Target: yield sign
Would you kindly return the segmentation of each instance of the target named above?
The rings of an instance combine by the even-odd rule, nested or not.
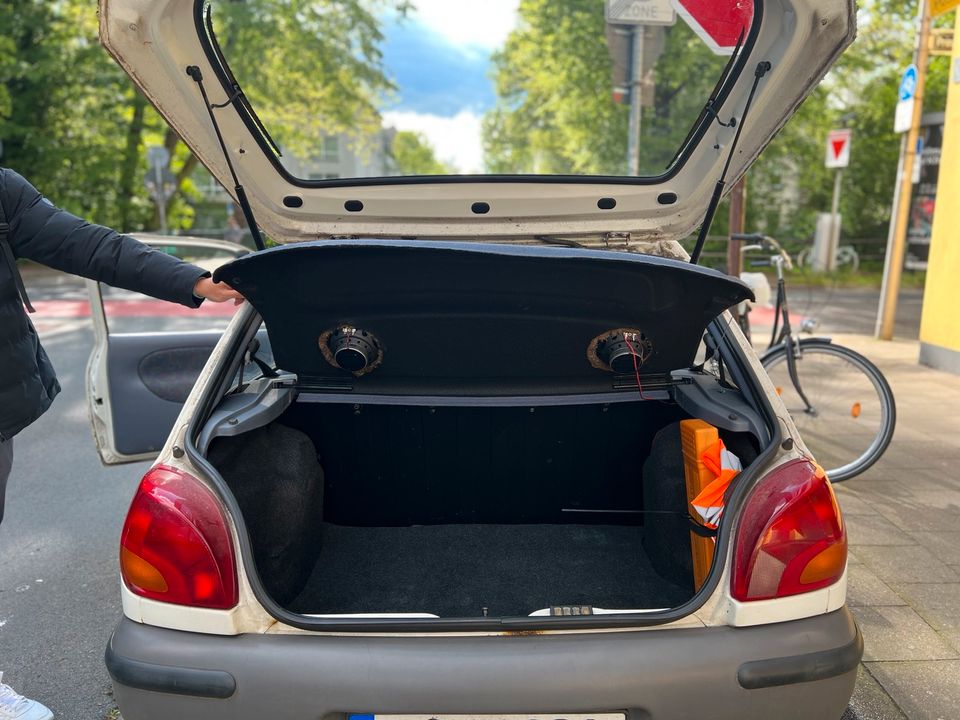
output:
[[[849,165],[852,131],[849,129],[832,130],[828,133],[826,155],[826,167],[829,169],[836,169],[845,168]]]
[[[684,20],[711,49],[715,54],[731,55],[741,38],[745,39],[753,22],[754,4],[753,0],[671,0],[676,11]]]

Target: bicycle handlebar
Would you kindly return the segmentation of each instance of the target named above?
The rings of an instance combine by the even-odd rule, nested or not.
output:
[[[782,247],[777,240],[772,237],[757,233],[734,233],[729,236],[733,240],[741,241],[768,247],[776,252],[783,260],[784,266],[789,270],[793,270],[793,263],[789,255]],[[748,247],[741,250],[754,249],[753,247]]]

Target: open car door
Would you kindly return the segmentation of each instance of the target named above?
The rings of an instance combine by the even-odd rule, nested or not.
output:
[[[94,344],[86,370],[87,400],[94,438],[103,464],[110,465],[154,458],[162,447],[193,385],[236,308],[232,303],[216,304],[208,302],[196,310],[103,286],[100,282],[87,280],[94,334]],[[145,235],[135,236],[138,240],[194,263],[210,271],[249,252],[247,248],[231,242],[194,238]]]

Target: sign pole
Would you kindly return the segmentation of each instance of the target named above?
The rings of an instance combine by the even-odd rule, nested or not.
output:
[[[841,220],[839,216],[839,207],[843,169],[839,167],[835,173],[835,178],[831,211],[830,240],[826,262],[826,271],[832,271],[836,269],[837,255],[839,245],[841,226]]]
[[[643,62],[645,25],[634,25],[632,39],[632,50],[630,89],[630,106],[628,138],[628,176],[639,176],[640,170],[639,148],[640,144],[643,78]]]
[[[923,100],[929,53],[929,38],[931,19],[928,0],[920,0],[918,12],[920,24],[916,53],[917,78],[911,125],[903,147],[902,173],[899,178],[898,197],[886,254],[884,274],[877,320],[876,335],[881,340],[892,340],[906,247],[906,239],[912,194],[913,167],[916,160],[916,150],[923,110]]]
[[[729,221],[729,235],[744,233],[745,228],[747,189],[747,176],[745,175],[734,184],[730,192]],[[731,237],[728,243],[727,260],[728,274],[738,278],[742,271],[741,252],[743,241],[735,240]],[[732,310],[736,313],[737,305]]]
[[[162,168],[159,163],[154,165],[157,191],[156,199],[160,226],[160,232],[164,235],[168,234],[166,214],[166,194],[163,177]]]

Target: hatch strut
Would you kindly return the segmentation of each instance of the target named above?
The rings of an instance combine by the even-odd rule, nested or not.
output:
[[[217,136],[221,149],[235,185],[234,189],[237,200],[243,212],[247,224],[251,232],[253,239],[258,250],[264,250],[266,247],[244,189],[238,178],[213,111],[215,107],[223,107],[212,105],[209,100],[203,82],[202,72],[198,66],[192,65],[186,68],[187,74],[198,84],[201,95]]]
[[[773,67],[769,61],[762,61],[756,66],[755,77],[742,114],[721,175],[716,185],[699,233],[694,249],[691,255],[691,264],[698,264],[708,232],[711,226],[725,187],[726,176],[752,103],[760,80]],[[718,120],[714,112],[714,117]]]

